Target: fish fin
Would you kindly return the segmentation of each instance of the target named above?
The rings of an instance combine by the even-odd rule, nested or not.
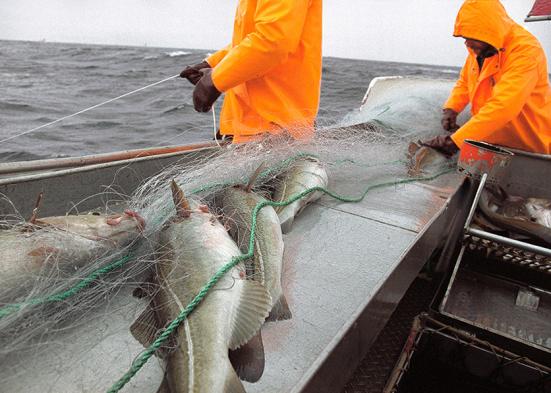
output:
[[[236,279],[234,284],[238,289],[240,297],[232,311],[231,326],[231,335],[228,347],[233,350],[247,343],[259,330],[268,315],[271,308],[271,299],[270,295],[264,286],[257,281]]]
[[[56,254],[60,253],[61,250],[58,248],[50,246],[40,246],[30,251],[27,255],[30,256],[47,257]]]
[[[228,393],[246,393],[245,389],[239,378],[235,372],[228,372],[226,378],[224,386],[223,392]]]
[[[245,188],[245,191],[249,193],[251,192],[254,185],[254,184],[263,170],[266,165],[266,162],[262,162],[252,175],[250,178],[248,183]]]
[[[253,383],[258,381],[261,377],[263,373],[265,364],[265,357],[263,343],[260,330],[256,335],[244,345],[234,350],[229,350],[229,359],[240,379]]]
[[[288,320],[292,318],[292,314],[291,312],[284,294],[283,293],[273,306],[271,310],[267,319],[269,321]]]
[[[139,342],[146,348],[150,346],[155,340],[158,332],[162,328],[159,324],[156,314],[153,308],[150,303],[146,308],[138,317],[130,327],[130,330],[134,338]]]
[[[157,393],[172,393],[166,374],[165,375],[161,384],[156,392]]]
[[[158,286],[151,281],[145,281],[135,288],[132,293],[133,297],[139,298],[143,298],[147,297],[151,298],[156,294],[158,290]]]
[[[30,225],[31,224],[35,224],[38,217],[39,210],[43,197],[43,192],[40,192],[38,195],[37,200],[35,204],[35,206],[32,212],[32,214],[29,220]]]
[[[281,230],[283,234],[286,234],[290,232],[292,228],[294,220],[294,216],[291,216],[286,220],[282,222],[281,223]]]
[[[186,218],[190,217],[191,211],[189,203],[185,197],[183,192],[174,179],[171,182],[171,187],[173,198],[174,203],[176,208],[177,216],[182,218]]]
[[[412,142],[408,145],[408,152],[407,156],[411,159],[420,148],[421,147],[418,143]]]

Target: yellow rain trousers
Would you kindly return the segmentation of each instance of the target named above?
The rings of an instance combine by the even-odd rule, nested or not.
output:
[[[472,118],[451,136],[453,140],[460,148],[465,139],[472,139],[538,153],[551,154],[551,90],[545,54],[538,40],[510,18],[498,0],[466,0],[457,15],[454,36],[474,39],[488,43],[498,50],[498,54],[485,59],[481,71],[477,63],[476,56],[471,50],[459,78],[444,107],[460,112],[471,102]]]
[[[319,103],[322,60],[321,52],[322,30],[322,0],[239,0],[235,20],[232,44],[208,57],[207,61],[213,69],[212,78],[217,89],[226,93],[220,118],[220,134],[234,136],[234,142],[242,142],[254,139],[255,135],[265,132],[278,133],[284,130],[296,138],[309,137],[313,132],[314,121],[317,114]]]

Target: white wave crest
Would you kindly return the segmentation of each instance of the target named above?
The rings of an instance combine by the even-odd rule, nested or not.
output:
[[[170,57],[174,57],[183,56],[191,54],[191,52],[181,51],[175,51],[171,52],[166,52],[164,53]]]

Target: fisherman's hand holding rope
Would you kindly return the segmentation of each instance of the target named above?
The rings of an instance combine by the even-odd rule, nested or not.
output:
[[[202,75],[200,70],[207,68],[211,68],[210,64],[206,61],[202,62],[188,66],[180,73],[180,77],[184,78],[194,85],[201,79]]]

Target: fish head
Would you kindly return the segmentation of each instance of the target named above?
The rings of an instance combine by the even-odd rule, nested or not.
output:
[[[47,217],[36,221],[38,225],[65,231],[93,240],[108,240],[117,243],[124,243],[131,240],[141,234],[145,228],[145,221],[137,212],[130,210],[126,210],[122,213],[109,215],[97,214],[70,215],[58,217]]]
[[[448,163],[449,159],[445,155],[430,147],[426,146],[422,146],[412,142],[408,149],[408,155],[409,159],[408,168],[408,174],[411,176],[417,176],[424,172],[426,172],[431,169],[438,168]]]
[[[528,198],[526,202],[526,208],[531,220],[549,228],[551,228],[551,200],[535,198]]]
[[[493,210],[506,217],[522,220],[528,220],[528,216],[529,216],[526,204],[527,202],[525,198],[519,196],[509,195],[500,185],[488,185],[486,188],[490,198],[489,197],[490,206],[493,207]]]

